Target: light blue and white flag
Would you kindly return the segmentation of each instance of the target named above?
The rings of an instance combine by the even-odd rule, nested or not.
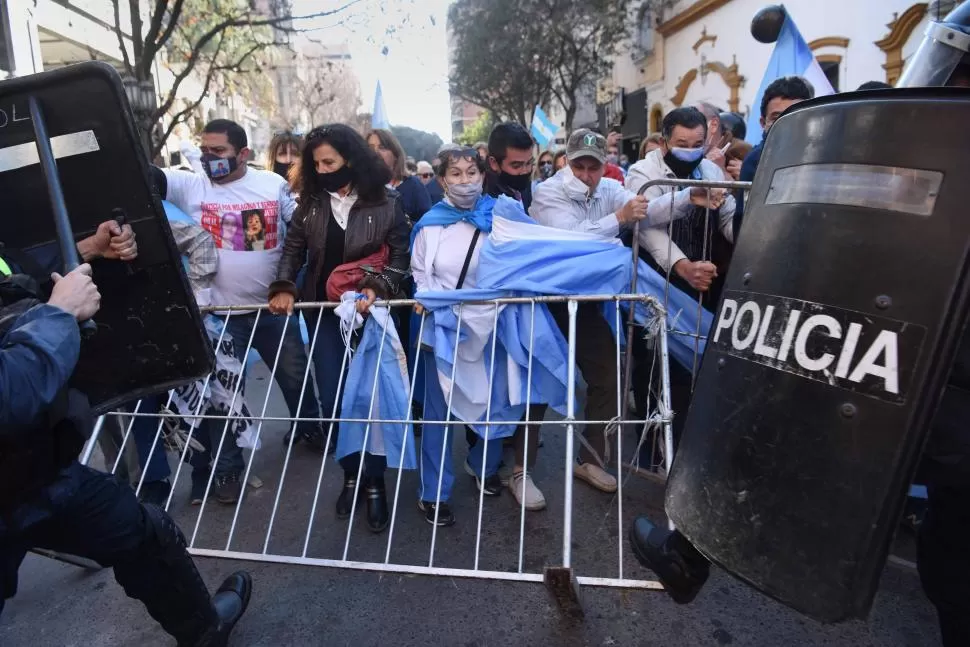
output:
[[[592,234],[545,227],[528,218],[519,202],[500,195],[493,209],[493,229],[481,251],[476,280],[480,288],[416,293],[416,299],[433,314],[432,325],[427,327],[424,342],[433,346],[442,390],[446,395],[453,391],[452,406],[456,418],[468,422],[483,420],[491,398],[491,420],[519,420],[529,392],[529,402],[549,404],[556,412],[565,413],[567,374],[567,346],[544,304],[537,305],[534,318],[530,304],[509,304],[499,307],[496,329],[494,306],[466,305],[462,308],[461,344],[454,367],[458,327],[458,302],[513,296],[626,293],[629,289],[632,271],[629,249],[619,243]],[[704,310],[698,323],[696,302],[672,285],[669,290],[667,326],[683,332],[707,334],[713,316]],[[655,296],[663,303],[665,288],[663,278],[641,261],[638,270],[638,292]],[[693,364],[693,344],[685,335],[669,335],[670,355],[689,369]],[[493,329],[497,334],[494,370],[490,376]],[[528,379],[530,340],[534,340],[531,384]],[[637,319],[647,325],[649,316],[645,308],[637,308]]]
[[[762,134],[760,107],[766,88],[778,78],[795,75],[805,78],[814,88],[816,96],[824,96],[836,93],[791,17],[787,12],[777,41],[760,86],[752,104],[747,124],[747,141],[755,145],[761,142]]]
[[[531,126],[531,133],[541,149],[547,148],[554,140],[559,127],[553,122],[549,118],[539,105],[536,105]]]
[[[390,129],[390,125],[385,105],[384,103],[380,81],[378,81],[375,94],[374,107],[372,113],[371,128]]]

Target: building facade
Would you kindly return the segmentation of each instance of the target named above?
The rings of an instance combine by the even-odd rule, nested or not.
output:
[[[663,115],[675,108],[705,101],[747,117],[751,111],[760,112],[760,106],[753,105],[774,45],[760,43],[751,36],[750,25],[755,14],[770,3],[765,0],[644,0],[637,9],[633,34],[614,64],[612,74],[600,82],[597,95],[601,126],[623,132],[625,153],[632,154],[646,135],[659,131]],[[929,20],[945,16],[957,0],[918,2],[911,0],[788,0],[784,6],[813,52],[836,91],[849,91],[870,80],[896,83],[908,58],[914,54]]]

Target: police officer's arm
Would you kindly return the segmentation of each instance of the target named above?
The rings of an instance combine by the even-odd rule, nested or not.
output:
[[[0,425],[30,424],[50,405],[67,382],[78,360],[80,349],[80,332],[75,317],[61,308],[40,303],[22,314],[0,341]]]

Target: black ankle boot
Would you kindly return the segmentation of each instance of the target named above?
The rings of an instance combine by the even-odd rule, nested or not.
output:
[[[367,505],[367,521],[369,529],[375,533],[383,532],[387,527],[389,523],[389,517],[384,480],[383,476],[376,478],[369,478],[367,481],[366,493]]]
[[[336,503],[336,512],[338,519],[347,519],[351,514],[355,492],[357,488],[357,481],[356,477],[345,473],[344,483],[340,494]]]
[[[630,530],[629,540],[635,556],[642,565],[654,571],[670,596],[677,603],[686,604],[692,601],[701,589],[709,576],[709,562],[683,535],[676,530],[656,526],[645,517],[637,517]]]
[[[212,626],[201,636],[189,642],[180,642],[178,647],[226,647],[230,633],[247,608],[250,600],[252,589],[252,579],[248,572],[239,571],[229,576],[222,584],[212,598],[212,604],[218,618],[217,622]]]

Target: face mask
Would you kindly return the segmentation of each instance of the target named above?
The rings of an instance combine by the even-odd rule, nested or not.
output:
[[[674,147],[670,149],[670,154],[677,159],[686,163],[692,163],[698,161],[704,157],[704,148],[680,148]]]
[[[547,179],[554,174],[554,170],[552,162],[548,162],[540,165],[540,175],[543,180]]]
[[[703,158],[703,153],[702,149],[673,149],[664,156],[664,161],[677,178],[685,179],[691,176]],[[674,154],[676,150],[689,151],[696,150],[700,151],[701,155],[690,155],[697,158],[692,161],[685,161]]]
[[[278,162],[274,162],[273,168],[273,172],[282,177],[287,179],[289,170],[291,167],[291,165],[287,163],[283,163],[276,161]]]
[[[450,202],[457,208],[463,210],[472,210],[482,194],[482,183],[463,183],[458,184],[448,185],[446,193]]]
[[[588,186],[574,175],[570,174],[563,179],[563,187],[568,197],[575,200],[584,201],[589,198],[590,190]]]
[[[316,178],[316,183],[318,190],[334,193],[351,183],[354,179],[354,174],[349,166],[345,165],[338,170],[328,173],[317,173]]]
[[[222,158],[210,153],[202,156],[201,161],[205,172],[211,180],[218,182],[234,172],[238,167],[238,163],[236,158]]]
[[[500,181],[503,185],[520,192],[527,190],[531,185],[531,174],[517,175],[512,175],[503,171],[500,175]]]
[[[613,164],[617,164],[618,160],[618,156],[614,154],[608,154],[607,157],[608,162]]]

